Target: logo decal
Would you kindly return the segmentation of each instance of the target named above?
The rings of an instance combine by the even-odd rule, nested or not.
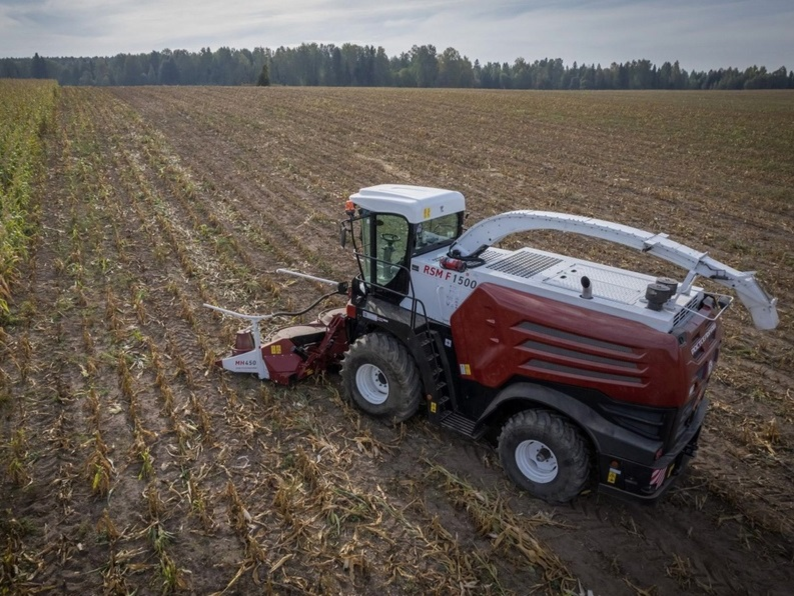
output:
[[[699,351],[708,339],[713,335],[716,330],[716,324],[712,323],[699,340],[691,347],[691,352],[693,356],[697,351]]]

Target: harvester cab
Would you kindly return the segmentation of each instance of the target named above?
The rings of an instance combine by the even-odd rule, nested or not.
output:
[[[365,286],[387,300],[400,303],[411,291],[411,262],[414,257],[431,252],[436,252],[447,248],[461,235],[465,203],[461,192],[423,187],[392,185],[382,185],[363,189],[350,197],[347,208],[350,218],[341,224],[345,238],[349,227],[361,273],[361,280]]]
[[[495,445],[506,473],[518,486],[550,502],[566,502],[589,487],[648,501],[659,498],[695,452],[708,405],[706,389],[720,353],[723,317],[734,298],[694,285],[698,275],[734,290],[761,330],[777,326],[776,301],[767,295],[750,272],[740,272],[664,235],[592,218],[539,211],[514,211],[485,219],[463,232],[464,197],[456,191],[403,185],[382,185],[362,189],[349,198],[341,234],[342,244],[351,239],[360,272],[349,285],[295,273],[336,286],[330,294],[347,293],[347,306],[324,313],[310,323],[282,328],[262,338],[258,323],[274,316],[249,316],[218,309],[223,313],[246,318],[252,327],[239,333],[233,354],[217,363],[227,370],[250,373],[284,384],[340,363],[344,394],[368,415],[398,424],[424,409],[430,421],[474,439],[484,439]],[[495,246],[508,234],[545,229],[581,234],[628,246],[671,262],[687,271],[680,279],[660,278],[584,259],[526,247],[510,251]]]

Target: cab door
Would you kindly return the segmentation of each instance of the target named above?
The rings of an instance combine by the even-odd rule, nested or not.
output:
[[[364,275],[364,281],[370,284],[375,292],[392,301],[398,302],[408,294],[410,285],[409,260],[411,252],[409,248],[412,244],[412,236],[411,227],[405,218],[399,215],[370,213],[361,219],[361,237],[362,253],[359,257]]]

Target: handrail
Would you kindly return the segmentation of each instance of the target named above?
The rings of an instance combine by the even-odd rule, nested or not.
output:
[[[394,263],[358,252],[354,250],[354,254],[357,259],[362,259],[369,260],[395,267],[407,273],[409,293],[406,294],[377,283],[364,280],[363,275],[359,278],[363,283],[399,297],[408,298],[412,304],[410,311],[411,315],[410,326],[414,331],[416,328],[416,319],[417,315],[422,316],[424,320],[424,326],[429,327],[429,320],[424,303],[419,299],[415,295],[413,280],[409,269],[403,265]],[[421,313],[419,313],[417,305],[421,305]]]

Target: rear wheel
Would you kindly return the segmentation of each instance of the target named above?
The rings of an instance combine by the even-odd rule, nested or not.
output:
[[[387,419],[391,422],[398,423],[410,418],[418,409],[421,399],[421,386],[416,365],[404,346],[393,336],[382,333],[371,333],[356,340],[350,347],[343,360],[341,374],[346,395],[363,411],[374,417]]]
[[[590,473],[590,450],[584,438],[571,422],[554,412],[543,410],[528,410],[511,417],[503,428],[499,440],[498,450],[503,467],[512,481],[535,496],[550,502],[566,502],[577,496],[588,481]]]

